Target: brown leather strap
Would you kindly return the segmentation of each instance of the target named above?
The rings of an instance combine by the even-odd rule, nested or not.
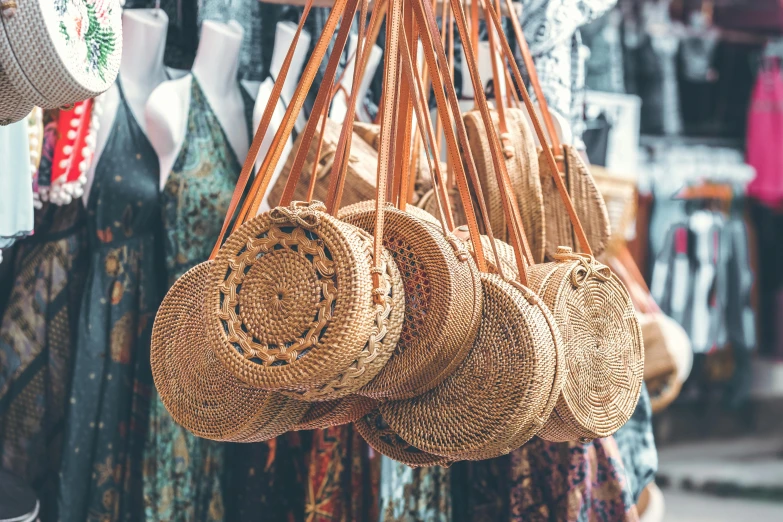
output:
[[[544,147],[544,156],[551,172],[552,176],[570,219],[578,242],[583,252],[592,255],[592,251],[583,228],[558,169],[557,163],[550,147]],[[525,105],[529,113],[537,136],[542,144],[547,143],[540,120],[537,115],[522,77],[507,40],[501,39],[501,48],[512,72],[517,88],[521,94]],[[498,30],[502,30],[500,17],[490,4],[487,9],[490,20]],[[521,33],[521,28],[510,0],[506,1],[512,23]],[[547,111],[542,111],[545,115]]]
[[[326,106],[331,97],[332,91],[331,87],[334,83],[341,56],[349,35],[351,26],[358,6],[358,0],[350,0],[346,8],[340,28],[328,61],[322,84],[328,87],[319,89],[314,104],[312,112],[319,115],[325,110],[329,110]],[[317,129],[318,118],[310,118],[300,138],[303,145],[298,151],[294,159],[291,171],[280,200],[280,206],[288,206],[293,199],[294,193],[300,179],[309,146]]]
[[[399,209],[405,210],[407,203],[408,186],[411,181],[411,177],[416,175],[411,166],[412,141],[413,137],[412,128],[413,110],[412,99],[413,93],[408,82],[400,82],[397,109],[398,110],[396,133],[397,142],[395,152],[395,164],[399,165],[395,170],[398,180],[395,202]],[[413,32],[413,17],[411,7],[403,2],[403,24],[405,32],[401,33],[401,37],[407,34],[407,42],[409,50],[413,45],[411,53],[415,64],[417,49]]]
[[[290,47],[286,54],[278,76],[275,81],[260,122],[253,139],[241,171],[218,238],[209,259],[214,259],[247,185],[265,135],[282,91],[300,37],[306,20],[313,4],[313,0],[308,0],[306,4]]]
[[[427,1],[415,0],[412,3],[422,38],[425,55],[432,80],[439,113],[444,122],[444,129],[446,137],[447,152],[450,159],[461,200],[466,217],[477,264],[481,271],[486,272],[487,266],[480,238],[476,214],[468,185],[468,178],[464,169],[454,128],[456,127],[470,176],[477,180],[474,160],[469,148],[465,128],[461,118],[456,94],[452,81],[442,81],[449,76],[446,56],[438,32],[432,8]],[[477,197],[483,221],[489,223],[488,214],[482,197]],[[451,124],[452,114],[456,116],[453,120],[455,125]]]
[[[477,104],[482,117],[490,146],[490,153],[498,184],[501,190],[507,197],[501,199],[508,222],[511,241],[514,250],[521,282],[527,284],[527,276],[526,263],[532,263],[533,259],[523,230],[521,226],[521,218],[518,211],[515,198],[511,196],[513,191],[501,151],[500,141],[495,129],[484,92],[482,88],[482,82],[478,72],[477,60],[472,56],[466,54],[466,62],[474,88]],[[452,4],[458,29],[461,38],[468,38],[464,12],[460,0],[452,0]],[[491,227],[486,227],[494,248],[494,239],[490,233]],[[488,2],[484,2],[485,14]],[[502,266],[498,259],[497,266]],[[479,187],[478,178],[475,185]]]
[[[309,60],[302,74],[291,101],[287,109],[282,122],[275,135],[257,176],[244,202],[234,225],[234,229],[243,223],[250,216],[254,216],[263,199],[273,174],[295,122],[310,88],[339,21],[349,0],[335,0],[335,3]]]
[[[505,101],[502,97],[502,92],[505,85],[505,78],[501,75],[496,58],[495,53],[497,49],[497,43],[494,29],[491,24],[487,24],[488,41],[490,49],[490,57],[494,88],[494,93],[496,108],[498,114],[499,126],[501,134],[501,140],[503,143],[504,151],[512,146],[508,142],[508,129],[505,108]],[[490,0],[473,0],[474,5],[480,2],[482,5]]]

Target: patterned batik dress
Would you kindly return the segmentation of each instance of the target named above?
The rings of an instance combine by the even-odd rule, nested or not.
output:
[[[120,88],[120,101],[112,128],[96,168],[87,208],[90,248],[90,267],[80,315],[73,383],[67,418],[60,501],[60,522],[143,521],[142,462],[152,384],[149,355],[152,323],[164,289],[159,197],[159,163],[155,152],[133,115]]]
[[[79,305],[83,289],[86,253],[82,202],[75,201],[64,207],[46,204],[35,212],[35,235],[17,244],[15,258],[4,261],[13,264],[11,290],[0,326],[0,467],[20,477],[35,489],[41,502],[41,522],[57,521],[58,476],[63,436],[63,428]]]
[[[193,76],[186,135],[180,152],[167,179],[162,195],[166,266],[169,287],[190,268],[207,259],[217,239],[242,167],[216,115],[210,106],[197,80]],[[156,394],[152,403],[145,456],[144,488],[146,521],[216,522],[224,520],[224,506],[221,488],[225,445],[194,436],[176,424]],[[246,111],[246,125],[250,126],[253,102],[242,89]]]

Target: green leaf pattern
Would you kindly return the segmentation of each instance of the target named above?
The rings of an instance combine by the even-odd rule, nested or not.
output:
[[[85,74],[98,74],[101,80],[105,81],[110,59],[114,54],[117,48],[117,36],[114,23],[115,17],[115,10],[119,9],[116,0],[55,0],[55,9],[60,18],[58,29],[66,44],[77,50],[83,60]]]

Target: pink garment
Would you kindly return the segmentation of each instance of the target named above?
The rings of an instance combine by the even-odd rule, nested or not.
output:
[[[749,111],[747,135],[747,162],[756,169],[756,177],[748,186],[747,193],[770,207],[779,207],[783,202],[783,77],[777,60],[769,60],[759,72],[753,92]]]

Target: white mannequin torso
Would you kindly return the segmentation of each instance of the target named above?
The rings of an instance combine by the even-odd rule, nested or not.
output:
[[[244,159],[249,148],[249,139],[245,117],[245,105],[237,75],[243,31],[235,20],[225,24],[206,20],[202,26],[201,36],[191,74],[176,80],[164,82],[153,91],[146,106],[145,116],[150,142],[159,156],[160,166],[160,187],[163,188],[185,140],[190,106],[192,82],[195,77],[226,135],[231,146],[240,162]]]
[[[132,116],[146,133],[145,107],[150,96],[157,86],[167,80],[167,73],[163,61],[168,25],[168,18],[164,11],[156,9],[135,9],[124,11],[122,15],[123,45],[124,50],[120,66],[119,81]],[[98,120],[94,157],[86,174],[87,178],[83,200],[86,206],[98,162],[107,142],[116,117],[120,102],[120,92],[116,83],[100,96],[101,113]]]
[[[282,99],[277,102],[269,127],[264,137],[256,162],[256,169],[260,168],[271,144],[273,138],[282,122],[287,107],[293,97],[306,58],[311,38],[309,34],[303,31],[299,39],[281,94]],[[282,22],[277,24],[272,61],[270,67],[273,77],[277,78],[287,53],[293,41],[297,26],[290,22]],[[268,78],[261,83],[254,108],[253,119],[253,129],[258,128],[275,82],[272,78]],[[289,138],[285,146],[282,156],[275,169],[270,186],[274,186],[277,179],[293,146],[293,141]],[[259,209],[260,213],[270,208],[265,197]]]
[[[357,113],[363,121],[366,116],[368,122],[370,117],[364,114],[364,106],[361,102],[364,98],[377,68],[383,53],[381,48],[377,45],[373,45],[367,65],[367,66],[359,86],[357,109]],[[354,55],[358,44],[358,36],[354,34],[349,36],[348,49],[348,56],[354,56],[352,60],[346,65],[340,84],[350,93],[352,88],[354,69],[358,58]],[[341,90],[335,94],[330,113],[330,117],[339,123],[343,123],[347,110],[347,104],[348,100],[344,92]]]

